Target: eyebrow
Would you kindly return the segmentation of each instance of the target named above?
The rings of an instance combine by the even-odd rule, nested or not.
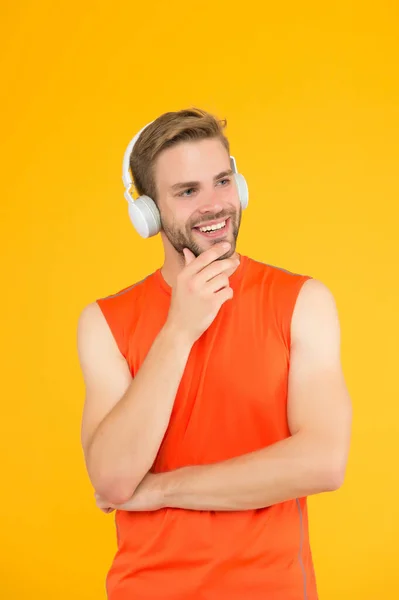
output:
[[[177,183],[171,186],[170,190],[175,191],[184,188],[188,188],[197,186],[201,183],[197,181],[190,181],[188,182],[183,182]],[[228,169],[228,170],[223,171],[216,175],[213,179],[215,181],[224,177],[229,176],[233,174],[233,170],[232,169]]]

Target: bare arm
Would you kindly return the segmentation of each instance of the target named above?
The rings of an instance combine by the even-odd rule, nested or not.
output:
[[[261,508],[292,499],[337,489],[343,483],[349,447],[352,413],[350,400],[340,364],[340,333],[337,313],[332,295],[324,285],[315,280],[309,280],[302,289],[293,315],[288,401],[288,416],[291,433],[290,437],[261,450],[225,461],[209,465],[191,466],[161,474],[145,480],[134,496],[121,508],[125,510],[150,510],[152,505],[198,510],[241,510]]]
[[[96,492],[113,503],[123,503],[133,495],[137,487],[152,466],[168,426],[176,394],[193,344],[214,319],[222,304],[233,296],[228,277],[237,262],[235,258],[218,260],[227,251],[222,243],[196,257],[187,255],[185,268],[178,275],[167,320],[152,345],[133,381],[127,363],[120,353],[97,303],[90,304],[82,311],[78,326],[78,352],[86,389],[86,395],[82,423],[82,440],[88,473]]]
[[[343,483],[349,447],[352,410],[348,392],[345,384],[340,362],[340,336],[338,318],[333,298],[328,289],[318,281],[310,280],[301,290],[292,321],[292,341],[289,377],[288,415],[291,437],[259,451],[223,462],[210,465],[189,467],[165,474],[163,481],[166,506],[202,510],[239,510],[263,507],[296,498],[337,489]]]
[[[128,365],[119,351],[98,305],[94,303],[83,309],[78,326],[78,351],[86,388],[86,395],[82,423],[82,442],[89,476],[96,491],[113,502],[123,502],[133,494],[137,486],[152,466],[168,425],[176,394],[192,345],[170,327],[166,326],[160,331],[133,381]]]

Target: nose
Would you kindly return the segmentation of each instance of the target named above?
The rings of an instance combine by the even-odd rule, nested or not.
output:
[[[223,207],[219,199],[216,198],[216,194],[211,194],[201,205],[198,210],[201,214],[214,213],[218,213],[222,211]]]

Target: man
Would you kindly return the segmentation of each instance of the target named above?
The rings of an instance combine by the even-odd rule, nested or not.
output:
[[[142,599],[183,600],[315,600],[318,596],[309,541],[306,496],[338,489],[343,483],[350,439],[351,405],[340,362],[340,332],[336,307],[330,290],[320,281],[261,263],[237,252],[236,243],[246,194],[233,170],[224,124],[203,110],[194,109],[165,113],[144,129],[133,147],[129,161],[137,192],[149,199],[158,215],[165,257],[162,267],[121,292],[97,300],[83,309],[78,324],[78,350],[86,388],[82,425],[82,441],[88,473],[94,488],[97,506],[105,512],[115,511],[118,549],[107,578],[107,597],[112,600]]]

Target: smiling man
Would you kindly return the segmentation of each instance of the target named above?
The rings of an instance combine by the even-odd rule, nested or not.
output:
[[[164,263],[145,279],[83,308],[78,325],[78,350],[86,391],[82,423],[82,441],[88,473],[94,488],[97,506],[105,512],[115,512],[118,549],[106,579],[109,600],[147,599],[178,600],[316,600],[318,596],[309,540],[307,496],[336,490],[343,484],[349,447],[352,411],[340,361],[340,327],[334,299],[327,286],[307,275],[296,274],[237,253],[236,246],[242,211],[248,203],[245,179],[236,171],[222,122],[199,108],[165,113],[142,130],[128,151],[128,162],[139,198],[133,201],[128,191],[130,219],[142,236],[161,234],[164,251]]]

